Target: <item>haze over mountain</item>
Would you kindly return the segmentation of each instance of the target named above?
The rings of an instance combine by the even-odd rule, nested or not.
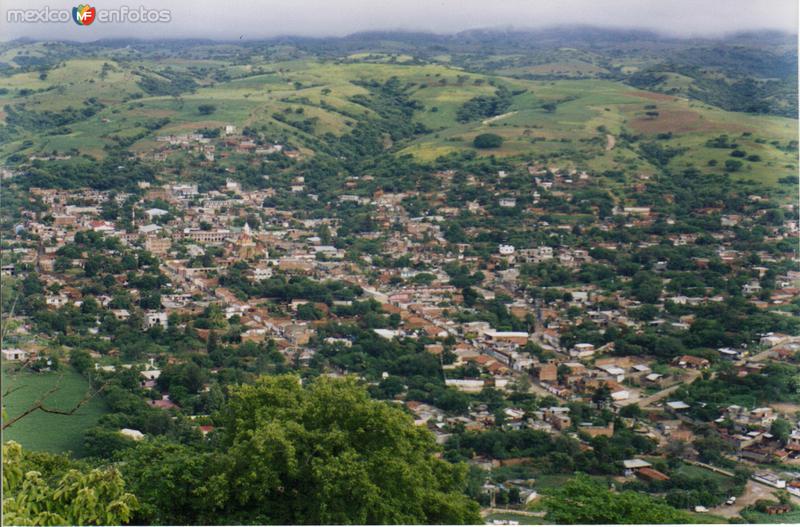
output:
[[[728,0],[642,2],[635,0],[613,0],[601,2],[588,2],[584,0],[510,0],[490,4],[477,0],[428,2],[423,0],[388,0],[379,2],[304,0],[288,2],[246,0],[223,6],[208,0],[177,0],[168,4],[152,3],[143,6],[149,9],[170,9],[170,23],[142,24],[97,23],[85,28],[73,23],[9,23],[5,12],[0,23],[0,35],[6,40],[24,37],[89,41],[101,38],[137,37],[142,38],[165,38],[257,39],[288,34],[306,36],[341,36],[355,32],[375,30],[403,30],[451,33],[478,27],[540,28],[549,26],[583,24],[612,28],[642,28],[680,36],[717,36],[736,31],[772,29],[796,33],[798,16],[797,3],[790,0]],[[5,9],[70,9],[40,0],[32,2],[13,0],[5,2]],[[96,6],[106,10],[122,6],[127,2],[115,1]]]

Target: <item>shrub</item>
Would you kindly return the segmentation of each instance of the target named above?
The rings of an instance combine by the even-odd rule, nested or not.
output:
[[[473,145],[475,148],[484,149],[497,148],[501,146],[504,140],[499,135],[490,133],[484,133],[486,134],[481,134],[475,137],[473,141]]]

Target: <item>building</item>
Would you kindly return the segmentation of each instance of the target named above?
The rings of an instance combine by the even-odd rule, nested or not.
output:
[[[145,328],[148,329],[152,328],[158,325],[162,326],[165,330],[168,326],[168,315],[164,312],[152,311],[148,311],[145,315],[144,322]]]
[[[26,361],[30,356],[29,352],[20,349],[14,348],[9,349],[2,349],[2,359],[5,361]]]

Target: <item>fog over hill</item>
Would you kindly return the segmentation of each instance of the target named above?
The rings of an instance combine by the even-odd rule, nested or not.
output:
[[[757,2],[746,0],[675,0],[668,2],[643,2],[636,0],[608,0],[601,2],[589,2],[585,0],[510,0],[492,3],[476,0],[430,2],[421,0],[386,0],[382,2],[302,0],[289,2],[242,0],[220,9],[219,3],[208,0],[176,0],[165,5],[156,3],[144,4],[147,9],[170,9],[169,23],[97,23],[85,28],[73,23],[9,23],[6,16],[0,17],[0,33],[5,40],[22,37],[72,39],[84,41],[115,37],[170,38],[257,39],[286,34],[309,36],[342,36],[361,31],[390,30],[420,31],[450,34],[481,27],[499,27],[536,28],[580,24],[611,28],[655,30],[666,34],[688,36],[716,36],[739,31],[774,29],[793,32],[797,27],[797,3],[790,0],[764,0]],[[28,1],[10,0],[4,3],[6,9],[57,9],[61,7],[42,0]],[[120,0],[103,3],[98,9],[111,9],[128,4]]]

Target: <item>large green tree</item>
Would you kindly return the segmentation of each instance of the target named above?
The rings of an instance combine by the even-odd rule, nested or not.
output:
[[[254,384],[230,388],[228,403],[218,416],[219,431],[209,440],[209,448],[201,450],[164,441],[146,441],[123,454],[122,470],[142,503],[141,522],[145,523],[312,524],[480,524],[479,506],[464,495],[467,468],[437,459],[435,441],[428,431],[414,425],[412,419],[399,408],[370,398],[365,388],[352,379],[338,380],[323,377],[304,387],[296,375],[262,377]]]
[[[305,389],[296,376],[262,377],[257,383],[233,389],[224,422],[224,445],[233,461],[230,484],[237,503],[236,509],[245,515],[254,512],[278,523],[360,524],[479,523],[478,507],[461,493],[466,474],[465,467],[452,465],[435,458],[436,444],[427,430],[415,426],[409,416],[385,403],[370,399],[365,389],[352,379],[340,380],[321,378]]]
[[[563,486],[555,488],[544,497],[543,504],[547,514],[546,518],[557,524],[661,524],[694,523],[689,513],[673,508],[660,500],[643,493],[629,491],[615,492],[583,475],[578,475]]]

